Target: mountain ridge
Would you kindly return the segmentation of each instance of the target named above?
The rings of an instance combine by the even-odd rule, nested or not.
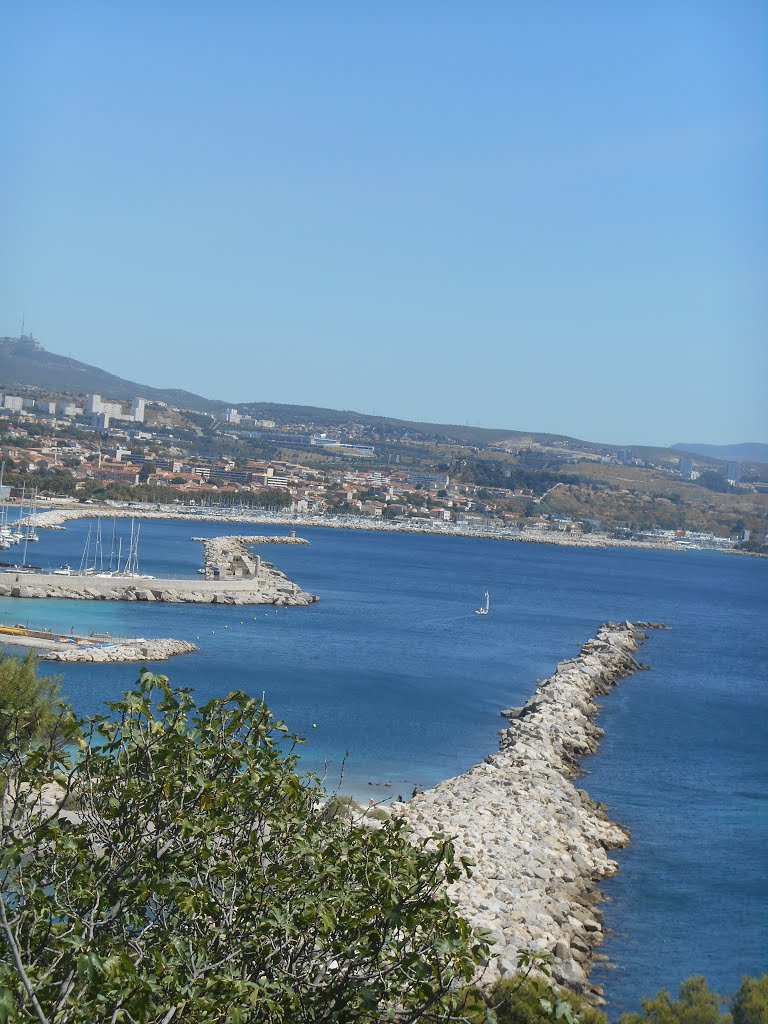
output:
[[[226,402],[208,399],[181,389],[153,387],[125,379],[87,363],[48,351],[39,340],[28,334],[19,338],[0,337],[0,380],[6,386],[30,386],[71,393],[96,393],[116,399],[139,397],[197,411],[214,412],[226,408]]]
[[[231,402],[208,398],[183,389],[155,387],[120,377],[93,365],[49,351],[32,335],[0,338],[0,387],[34,387],[62,393],[88,394],[97,393],[107,398],[124,400],[139,397],[193,411],[221,415],[226,408],[233,406],[256,417],[286,422],[309,422],[322,426],[353,420],[372,425],[393,426],[464,443],[492,443],[505,439],[529,438],[542,443],[565,442],[581,445],[588,449],[610,451],[628,447],[641,453],[648,452],[686,453],[712,459],[768,462],[768,445],[748,442],[738,445],[678,444],[668,447],[641,445],[623,445],[587,441],[566,435],[488,427],[476,427],[408,420],[323,407],[266,402]],[[747,454],[730,454],[737,449],[741,452],[759,450],[759,456]]]

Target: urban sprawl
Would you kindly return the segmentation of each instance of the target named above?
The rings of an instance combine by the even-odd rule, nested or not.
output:
[[[218,416],[137,397],[125,402],[94,395],[58,395],[28,386],[0,396],[0,425],[5,477],[3,499],[34,493],[40,499],[92,502],[109,500],[222,509],[255,508],[307,517],[364,517],[392,527],[515,533],[526,538],[596,542],[598,538],[701,548],[763,550],[768,520],[767,480],[734,462],[721,464],[672,451],[655,459],[619,449],[561,439],[518,436],[488,444],[473,444],[430,432],[342,419],[333,425],[259,418],[233,406]]]

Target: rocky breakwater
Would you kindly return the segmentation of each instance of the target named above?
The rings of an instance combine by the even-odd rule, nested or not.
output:
[[[599,709],[595,699],[608,693],[618,680],[642,667],[633,657],[650,623],[605,624],[575,659],[561,662],[553,676],[541,683],[525,705],[502,713],[510,723],[501,735],[500,750],[466,773],[415,797],[409,804],[394,804],[392,813],[401,813],[420,838],[438,832],[455,835],[457,855],[468,854],[476,864],[472,877],[452,885],[450,893],[470,923],[493,933],[495,955],[483,980],[514,972],[520,950],[553,953],[553,977],[595,1002],[601,1001],[601,990],[590,986],[588,976],[594,947],[602,941],[602,919],[597,909],[599,880],[618,870],[608,851],[628,844],[628,833],[607,817],[603,809],[570,781],[579,773],[578,758],[596,751],[601,731],[594,721]]]
[[[252,553],[250,549],[257,545],[276,544],[291,544],[307,545],[308,541],[292,534],[287,536],[241,536],[233,535],[208,538],[193,537],[192,540],[204,544],[204,567],[202,571],[206,579],[258,578],[262,573],[262,567],[267,573],[271,571],[287,579],[272,563],[262,561],[261,557]]]
[[[53,648],[46,648],[38,652],[42,660],[61,662],[114,663],[119,662],[141,662],[165,660],[174,656],[193,652],[198,649],[195,644],[170,638],[142,639],[138,638],[124,641],[118,643],[89,646],[57,645]]]

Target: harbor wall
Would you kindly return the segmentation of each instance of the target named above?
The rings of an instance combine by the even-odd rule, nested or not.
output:
[[[112,600],[181,603],[207,603],[237,605],[274,605],[301,606],[313,603],[318,600],[317,596],[304,591],[273,566],[262,561],[258,578],[220,581],[203,579],[195,580],[157,579],[129,577],[108,577],[30,573],[5,573],[0,576],[0,597],[39,599],[60,598],[82,600]]]

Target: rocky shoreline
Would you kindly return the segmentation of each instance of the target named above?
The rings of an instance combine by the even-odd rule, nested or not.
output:
[[[272,513],[266,512],[239,513],[231,512],[181,512],[176,509],[116,509],[112,506],[77,506],[51,509],[28,516],[23,519],[39,529],[63,529],[66,522],[91,517],[156,519],[196,522],[207,521],[228,524],[252,524],[285,527],[311,527],[473,538],[516,543],[527,543],[584,548],[617,548],[645,550],[686,551],[683,545],[662,540],[645,541],[615,538],[602,534],[537,533],[502,527],[497,528],[465,527],[435,522],[405,522],[385,521],[371,517]],[[733,553],[733,549],[723,548],[724,553]]]
[[[596,1003],[602,1002],[602,990],[590,985],[588,977],[594,949],[602,940],[598,882],[618,869],[607,851],[628,845],[629,835],[621,826],[609,820],[604,810],[571,780],[579,774],[579,758],[596,751],[602,731],[594,722],[599,710],[596,699],[608,693],[618,680],[644,667],[633,657],[645,636],[644,629],[665,628],[656,623],[607,623],[583,647],[578,657],[560,663],[552,677],[542,682],[524,706],[502,712],[510,724],[501,732],[500,749],[463,775],[445,781],[406,804],[393,803],[390,813],[405,816],[415,835],[423,838],[440,831],[455,836],[457,856],[469,855],[476,865],[472,876],[455,883],[448,891],[472,925],[492,932],[495,954],[483,982],[514,972],[519,950],[553,953],[553,977]]]

